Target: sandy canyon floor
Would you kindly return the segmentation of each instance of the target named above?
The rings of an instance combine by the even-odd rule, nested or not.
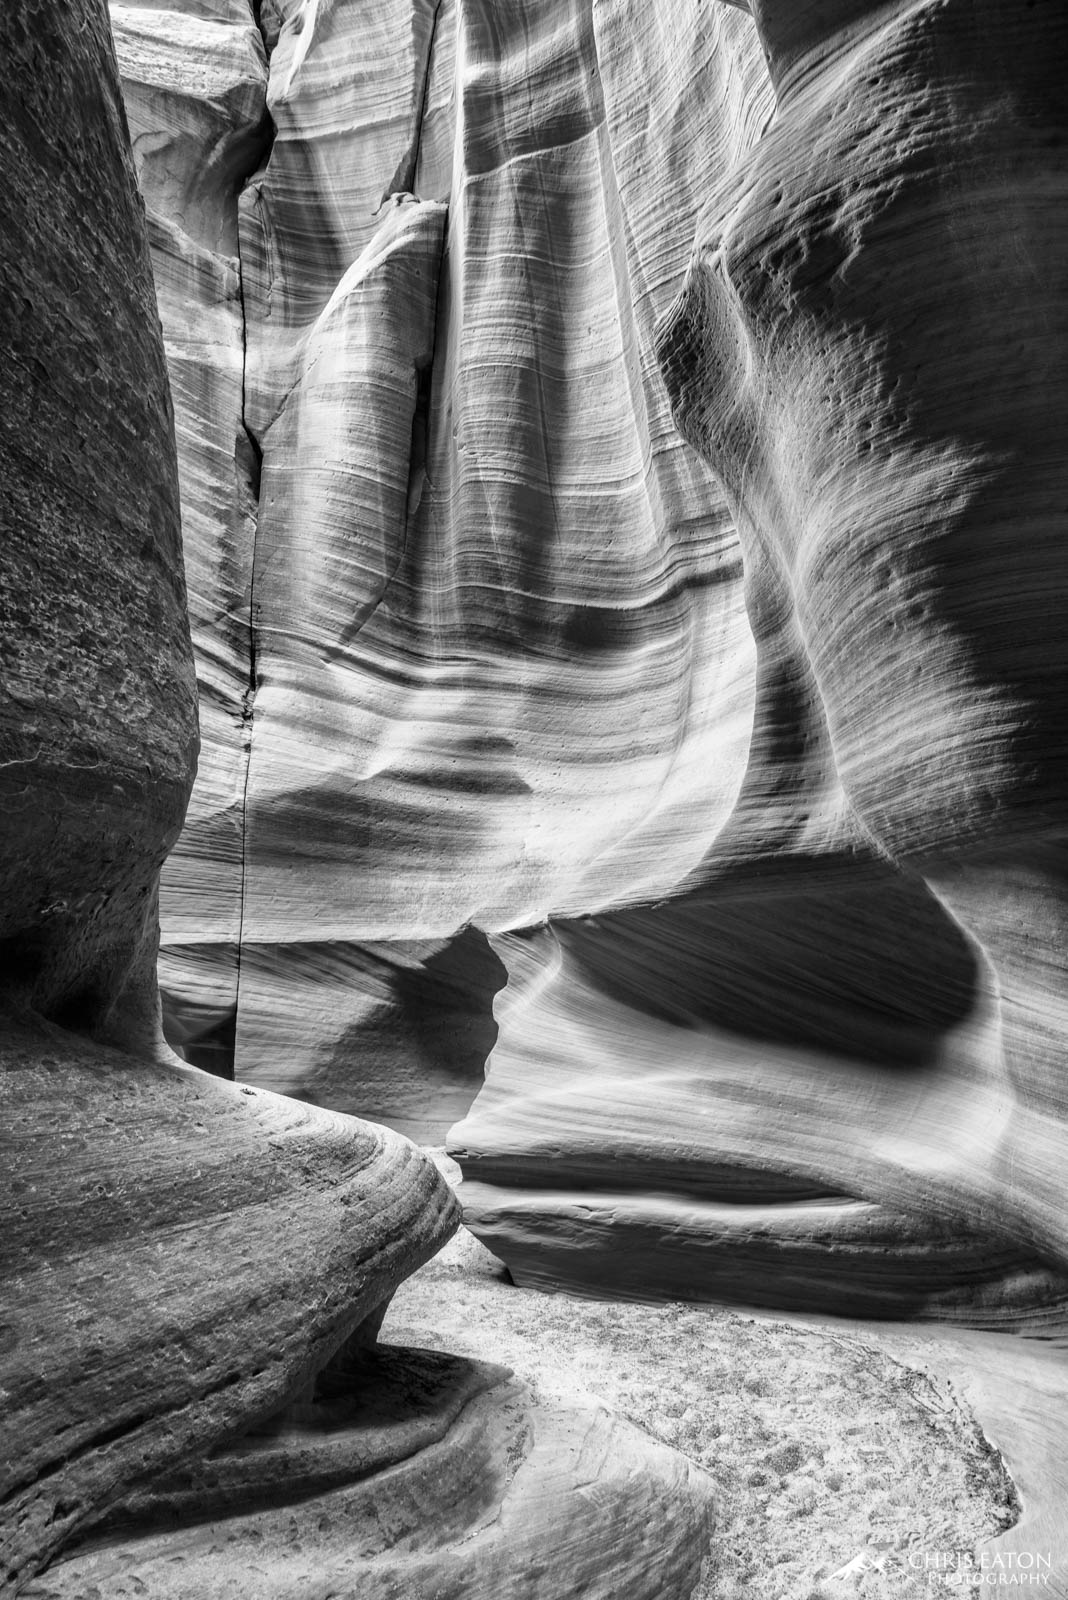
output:
[[[507,1364],[545,1396],[598,1399],[703,1466],[720,1488],[720,1515],[698,1600],[829,1600],[833,1597],[1008,1592],[1064,1593],[1055,1528],[1065,1460],[1055,1441],[1068,1435],[1064,1353],[998,1336],[751,1314],[713,1306],[626,1304],[552,1295],[513,1286],[503,1266],[465,1229],[398,1291],[382,1331],[385,1341],[452,1350]],[[975,1552],[1004,1532],[1009,1554],[981,1559]],[[1014,1454],[1039,1491],[1023,1503]],[[1017,1384],[1030,1396],[1038,1422],[1029,1428]],[[1009,1456],[1014,1474],[988,1436],[991,1419]],[[455,1164],[434,1153],[454,1183],[459,1177]]]

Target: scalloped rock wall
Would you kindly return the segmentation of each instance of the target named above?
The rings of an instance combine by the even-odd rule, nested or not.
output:
[[[196,753],[195,685],[185,602],[173,420],[145,235],[104,0],[18,0],[5,18],[6,69],[0,80],[0,500],[0,810],[0,1305],[0,1596],[303,1600],[311,1591],[353,1600],[411,1591],[499,1600],[577,1595],[682,1600],[693,1593],[709,1553],[716,1492],[698,1466],[592,1403],[568,1408],[540,1401],[501,1368],[425,1350],[378,1349],[377,1336],[390,1295],[456,1229],[460,1209],[433,1161],[397,1132],[211,1075],[176,1059],[164,1044],[155,978],[157,879],[192,787]],[[240,279],[225,252],[235,236],[214,184],[249,146],[247,63],[259,64],[258,34],[238,37],[238,58],[167,55],[182,18],[142,11],[133,20],[161,94],[195,80],[207,101],[179,126],[197,148],[207,126],[217,171],[201,180],[178,160],[181,145],[135,137],[181,224],[153,226],[157,260],[202,299],[164,302],[181,407],[183,486],[199,485],[202,532],[214,505],[244,517],[254,476],[235,471],[248,436],[227,457],[219,430],[241,428]],[[222,542],[189,561],[199,630],[235,573]],[[236,691],[240,658],[231,631],[218,682]],[[220,44],[210,17],[194,16],[193,39]],[[218,751],[204,771],[208,793],[226,777]],[[418,275],[418,263],[401,218],[399,254]]]
[[[1065,453],[1061,416],[1067,380],[1064,208],[1068,20],[1056,4],[764,4],[754,7],[776,95],[775,116],[757,143],[725,169],[713,169],[682,291],[658,327],[657,346],[679,429],[717,472],[741,542],[757,664],[753,733],[738,802],[686,883],[665,900],[509,937],[509,983],[486,1091],[451,1140],[466,1172],[469,1221],[523,1279],[676,1295],[705,1294],[874,1314],[921,1313],[985,1321],[1063,1318],[1068,1229],[1063,1192],[1067,1101],[1065,1089]]]
[[[183,12],[112,6],[175,383],[205,754],[186,832],[164,880],[162,978],[172,1035],[194,1060],[436,1139],[487,1083],[453,1134],[471,1222],[520,1278],[632,1293],[715,1295],[988,1320],[1059,1317],[1068,1244],[1063,1199],[1063,516],[1065,23],[1055,2],[764,0],[752,7],[603,0],[347,4],[272,0],[255,21],[240,0],[188,0]]]
[[[279,1407],[457,1226],[456,1204],[430,1161],[396,1133],[215,1079],[178,1062],[164,1044],[155,976],[159,868],[181,825],[197,762],[196,686],[186,607],[172,410],[145,233],[104,0],[16,4],[5,19],[6,64],[0,91],[0,389],[0,811],[0,1279],[0,1595],[19,1593],[37,1570],[124,1496]]]
[[[744,772],[755,672],[737,541],[712,473],[674,430],[652,336],[683,272],[708,158],[724,163],[757,137],[771,99],[751,22],[738,12],[693,8],[677,26],[612,13],[598,33],[590,4],[466,6],[275,6],[262,11],[263,43],[243,6],[111,7],[175,382],[193,629],[201,670],[204,752],[186,830],[164,877],[162,978],[170,1035],[190,1058],[255,1080],[441,1137],[474,1096],[493,1033],[491,1003],[505,976],[484,934],[669,890],[701,858],[705,833],[727,819]],[[646,127],[649,72],[672,113]],[[701,729],[719,729],[711,769]]]

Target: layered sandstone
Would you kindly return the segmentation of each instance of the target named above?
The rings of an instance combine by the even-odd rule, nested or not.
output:
[[[243,721],[204,719],[205,777],[164,886],[162,974],[172,1036],[191,1053],[235,1030],[236,1069],[266,1084],[441,1134],[473,1095],[478,1052],[449,1046],[457,1027],[486,1053],[499,965],[466,923],[487,931],[670,888],[699,858],[703,843],[685,819],[699,805],[724,818],[743,771],[753,667],[736,543],[710,473],[674,432],[651,340],[683,267],[707,153],[659,127],[644,158],[610,122],[590,5],[458,7],[274,8],[265,21],[270,152],[236,202],[245,351],[243,424],[263,455],[258,504],[225,615],[246,617]],[[769,102],[758,52],[749,44],[740,76],[719,41],[743,41],[746,19],[718,11],[680,31],[610,19],[601,53],[630,73],[630,120],[638,115],[647,68],[681,100],[689,132],[723,159],[755,137]],[[138,150],[161,147],[208,183],[209,129],[197,153],[173,132],[197,123],[195,56],[180,59],[174,23],[155,28],[156,49],[175,52],[166,93],[155,88],[128,10],[112,7]],[[217,354],[204,343],[200,385],[178,383],[179,441],[226,434],[206,408]],[[229,544],[199,519],[205,464],[186,455],[186,537],[201,568]],[[165,327],[196,326],[197,283],[177,306],[174,255],[156,244]],[[140,180],[162,241],[182,216],[147,156]],[[238,805],[220,807],[210,773],[245,768]],[[212,686],[220,648],[197,623],[193,631]],[[712,791],[700,730],[720,729]],[[241,872],[226,867],[232,822],[241,836]],[[398,1032],[411,1044],[383,1065],[383,1043]],[[231,15],[215,31],[245,37]]]
[[[4,1218],[4,1527],[6,1572],[19,1577],[95,1521],[126,1494],[180,1463],[198,1460],[230,1436],[283,1406],[455,1227],[454,1209],[432,1166],[401,1136],[268,1094],[230,1085],[179,1063],[168,1069],[24,1020],[10,1023],[3,1037],[7,1201]],[[273,1487],[284,1498],[286,1479],[276,1471]]]
[[[653,1293],[708,1294],[890,1314],[906,1310],[986,1321],[1063,1315],[1068,1239],[1060,1180],[1065,1150],[1063,900],[1064,456],[1054,395],[1065,394],[1063,77],[1068,27],[1058,6],[768,4],[754,9],[777,100],[773,121],[750,151],[713,170],[684,289],[658,328],[658,350],[680,430],[717,472],[741,542],[757,666],[747,770],[727,825],[707,831],[704,858],[672,897],[501,942],[510,975],[486,1092],[452,1141],[476,1187],[467,1191],[472,1224],[522,1277]]]
[[[5,1592],[129,1490],[282,1403],[455,1227],[455,1207],[431,1165],[399,1136],[211,1078],[175,1060],[163,1041],[155,981],[157,876],[182,821],[197,756],[196,696],[186,608],[171,406],[145,237],[105,9],[93,0],[67,0],[49,7],[17,8],[8,28],[0,184],[5,371],[2,416],[2,627],[3,969],[0,975],[0,1088],[4,1100],[2,1225],[4,1442],[1,1532]]]
[[[111,1526],[24,1591],[33,1600],[77,1600],[96,1589],[120,1599],[147,1593],[159,1599],[292,1600],[324,1590],[342,1600],[389,1600],[401,1593],[432,1593],[444,1600],[530,1596],[650,1600],[693,1593],[708,1540],[708,1487],[704,1475],[681,1456],[594,1405],[576,1409],[537,1402],[501,1368],[421,1351],[384,1351],[366,1361],[348,1391],[348,1404],[362,1403],[359,1423],[346,1428],[344,1406],[324,1401],[269,1438],[248,1439],[207,1461],[202,1484],[164,1482],[156,1492],[121,1510]],[[303,1472],[304,1495],[280,1516],[275,1505],[280,1465]],[[655,1541],[639,1536],[645,1526],[657,1529]]]
[[[146,237],[103,0],[57,0],[14,7],[0,121],[0,311],[7,355],[0,412],[0,636],[6,665],[0,700],[3,924],[0,975],[0,1277],[1,1297],[0,1593],[220,1596],[396,1593],[412,1579],[442,1595],[691,1594],[707,1547],[713,1494],[702,1472],[595,1407],[566,1411],[540,1405],[499,1367],[377,1347],[377,1334],[392,1291],[455,1230],[459,1209],[431,1161],[399,1133],[209,1074],[175,1057],[164,1042],[155,976],[158,874],[181,824],[196,765],[196,697],[184,582],[172,413]],[[139,70],[189,113],[162,141],[132,119],[141,163],[175,212],[173,225],[150,220],[158,279],[195,287],[199,302],[163,301],[180,405],[181,481],[194,538],[221,511],[239,531],[250,484],[234,468],[251,450],[241,411],[243,329],[235,317],[232,215],[218,200],[245,158],[263,48],[247,25],[235,40],[198,6],[183,72],[169,72],[184,19],[145,8],[125,19],[143,43]],[[209,733],[233,722],[246,620],[222,615],[243,582],[238,534],[189,561]],[[240,742],[210,751],[194,840],[235,838],[224,800],[243,757]],[[226,962],[192,953],[193,992],[183,1017],[194,1033],[223,990]],[[241,845],[201,864],[207,904],[228,904]],[[191,173],[182,153],[207,131],[218,170]],[[192,75],[206,100],[202,113],[182,99]]]
[[[436,1136],[467,1104],[490,1049],[487,1087],[454,1134],[471,1221],[521,1278],[638,1293],[688,1293],[992,1320],[1058,1316],[1064,1289],[1060,768],[1063,317],[1063,26],[1057,6],[818,0],[653,7],[628,0],[310,6],[279,0],[260,11],[190,2],[181,14],[113,7],[175,370],[190,562],[214,574],[216,619],[195,633],[203,685],[228,684],[204,719],[205,779],[164,889],[164,983],[173,1038],[261,1084]],[[241,292],[203,291],[180,240],[209,190],[228,221],[209,246]],[[200,440],[218,444],[217,489],[213,510]],[[228,335],[194,342],[226,305]],[[220,362],[229,374],[225,418],[215,408]]]
[[[110,11],[134,160],[147,212],[148,237],[173,399],[190,617],[200,693],[201,753],[186,824],[162,877],[167,936],[160,971],[170,1040],[178,1046],[195,1040],[200,1049],[189,1058],[209,1067],[232,1055],[243,866],[243,801],[246,778],[250,647],[249,607],[258,459],[244,423],[244,322],[238,253],[236,190],[270,143],[265,112],[266,63],[261,37],[243,0],[192,5],[179,12],[165,5],[113,5]],[[170,884],[180,878],[186,915],[176,913]]]
[[[180,829],[197,753],[196,692],[187,621],[170,406],[138,199],[131,171],[106,19],[99,7],[70,5],[37,16],[17,7],[9,28],[0,155],[7,175],[0,200],[0,329],[5,355],[4,404],[0,411],[0,514],[4,554],[0,572],[1,738],[0,933],[5,987],[42,1011],[97,1030],[151,1029],[155,997],[155,884],[161,862]],[[61,161],[56,142],[61,106],[72,146]],[[71,24],[84,32],[76,51],[65,42]]]

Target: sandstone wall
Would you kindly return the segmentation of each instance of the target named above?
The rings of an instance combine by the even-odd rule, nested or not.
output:
[[[743,775],[754,682],[737,542],[712,475],[674,430],[652,340],[684,267],[706,166],[753,142],[771,100],[749,19],[699,7],[671,28],[618,7],[597,33],[590,4],[439,7],[276,6],[262,20],[271,63],[257,80],[249,15],[200,6],[184,34],[173,13],[111,8],[155,254],[175,386],[194,630],[202,676],[204,754],[188,826],[164,881],[162,978],[172,1038],[204,1062],[234,1047],[239,1075],[441,1135],[476,1089],[500,966],[468,924],[487,932],[668,890],[701,858],[703,831],[724,821]],[[240,279],[240,295],[193,273],[189,205],[174,196],[212,186],[240,236],[215,237],[215,269]],[[233,168],[214,158],[220,114],[255,127],[252,80],[266,84],[270,153],[241,145],[255,174],[235,200]],[[671,89],[671,115],[637,139],[650,74]],[[207,60],[221,77],[206,114],[200,77]],[[252,442],[259,499],[238,484]],[[235,362],[243,310],[244,378],[239,408]],[[711,773],[700,731],[719,729]],[[225,365],[230,420],[216,413]],[[457,1029],[480,1047],[455,1050]]]
[[[1064,26],[1055,3],[861,3],[642,6],[629,0],[353,5],[272,0],[259,17],[201,0],[183,13],[209,32],[242,94],[204,93],[199,32],[113,6],[171,351],[191,376],[177,391],[187,537],[214,599],[194,623],[203,684],[226,684],[204,716],[205,774],[165,887],[163,979],[172,1029],[193,1059],[236,1060],[238,1075],[434,1137],[467,1106],[489,1047],[488,1084],[454,1133],[471,1221],[521,1278],[645,1293],[703,1294],[985,1319],[1056,1316],[1063,1296],[1063,684]],[[210,244],[228,299],[180,266],[200,184],[230,219]],[[209,474],[194,442],[217,441],[218,503],[197,521]],[[228,373],[226,424],[211,420],[221,365]],[[229,333],[192,348],[226,301]],[[165,92],[144,61],[170,49]]]
[[[716,470],[741,540],[758,667],[747,772],[731,817],[676,896],[588,923],[559,922],[515,942],[488,1089],[452,1139],[476,1185],[466,1191],[473,1223],[522,1277],[893,1313],[902,1309],[983,1319],[1062,1315],[1067,1235],[1061,1181],[1064,1157],[1064,448],[1059,419],[1065,387],[1064,82],[1068,26],[1055,6],[765,4],[754,9],[776,93],[776,115],[758,143],[728,167],[712,170],[683,291],[658,328],[657,345],[679,428]]]
[[[0,919],[0,1297],[4,1306],[0,1351],[0,1593],[16,1593],[41,1565],[124,1496],[281,1405],[455,1228],[455,1204],[430,1163],[397,1134],[220,1082],[175,1060],[163,1042],[155,977],[158,872],[181,824],[197,760],[196,689],[186,610],[172,413],[145,235],[105,7],[96,0],[59,0],[47,6],[18,4],[4,22],[7,54],[0,97],[0,333],[5,352],[0,411],[0,742]]]
[[[164,1044],[155,976],[158,872],[181,824],[196,765],[196,700],[183,574],[173,420],[145,235],[104,0],[18,0],[5,17],[6,60],[0,90],[0,643],[5,665],[0,690],[0,1305],[0,1594],[50,1600],[145,1594],[209,1600],[301,1600],[313,1591],[352,1600],[417,1588],[443,1596],[556,1600],[562,1593],[684,1600],[698,1583],[713,1521],[713,1485],[694,1464],[593,1404],[569,1409],[539,1402],[502,1368],[433,1352],[377,1348],[377,1335],[392,1291],[456,1229],[459,1207],[432,1162],[399,1133],[206,1073],[177,1059]],[[257,456],[243,416],[244,335],[229,189],[258,139],[259,34],[201,6],[185,15],[127,11],[144,75],[176,113],[165,139],[131,121],[141,162],[174,216],[149,220],[179,408],[181,480],[194,547],[188,563],[206,704],[207,761],[178,876],[193,871],[193,902],[227,912],[241,878],[243,829],[226,785],[242,784],[246,618],[226,612],[256,575],[247,539]],[[240,919],[211,949],[174,957],[193,976],[184,1025],[222,1004]],[[418,278],[422,253],[405,208],[380,255]],[[397,313],[390,319],[402,355],[409,330]],[[232,724],[237,743],[210,742]]]
[[[18,9],[10,22],[1,152],[8,178],[0,198],[0,335],[5,353],[5,404],[0,410],[0,650],[2,654],[0,797],[5,822],[0,839],[0,933],[4,987],[41,1010],[95,1029],[139,1027],[147,1040],[155,1033],[155,885],[160,865],[180,827],[196,758],[196,694],[188,631],[169,394],[144,240],[142,208],[134,185],[105,15],[98,8],[73,4],[38,18]],[[54,129],[62,118],[70,130],[70,159],[59,160]],[[71,18],[84,30],[78,51],[66,48]]]

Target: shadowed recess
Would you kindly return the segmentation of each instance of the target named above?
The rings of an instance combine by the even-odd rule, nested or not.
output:
[[[885,1066],[920,1067],[935,1059],[940,1037],[968,1016],[976,996],[977,959],[960,929],[921,883],[873,862],[863,873],[794,881],[786,891],[756,888],[730,893],[699,892],[665,905],[638,908],[555,925],[561,944],[603,992],[646,1014],[674,1024],[713,1025],[758,1040],[812,1047]]]
[[[492,1001],[507,979],[505,969],[482,932],[469,926],[448,940],[247,944],[242,951],[241,1005],[238,1019],[236,1073],[241,1080],[283,1090],[306,1102],[367,1117],[425,1142],[440,1144],[452,1123],[465,1115],[483,1084],[485,1061],[497,1040]]]

